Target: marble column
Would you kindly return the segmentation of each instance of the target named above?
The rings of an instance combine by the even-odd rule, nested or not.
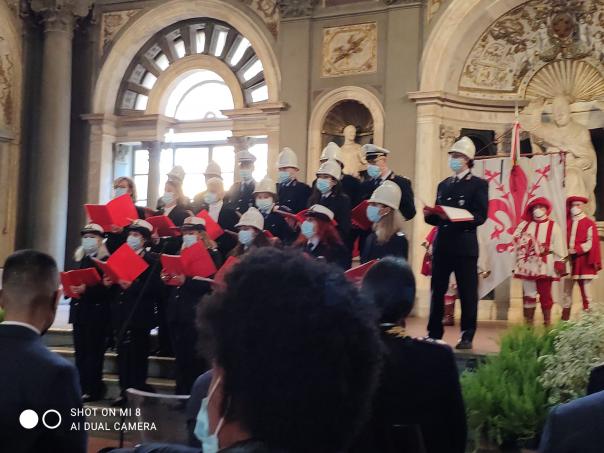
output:
[[[35,227],[32,233],[32,246],[36,249],[49,253],[55,258],[61,269],[64,264],[67,228],[69,169],[70,121],[73,30],[76,18],[86,16],[91,5],[91,1],[73,0],[32,0],[31,5],[32,10],[40,15],[44,28],[44,41],[42,70],[40,74],[41,83],[39,148],[32,158],[35,166],[35,177],[31,184],[33,204],[32,223]]]
[[[161,141],[150,141],[148,142],[143,142],[143,146],[148,150],[149,156],[149,167],[147,193],[147,206],[150,208],[155,209],[159,198],[159,186],[161,177],[160,172],[160,161],[162,145]]]

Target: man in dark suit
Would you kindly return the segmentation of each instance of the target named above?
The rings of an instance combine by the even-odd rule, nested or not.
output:
[[[254,164],[256,159],[254,155],[247,150],[243,150],[237,153],[237,159],[239,171],[240,181],[233,184],[227,195],[229,202],[229,207],[233,209],[241,215],[245,213],[249,207],[254,206],[254,192],[256,183],[253,178]]]
[[[464,137],[453,145],[449,152],[449,165],[454,175],[441,182],[438,186],[435,205],[453,207],[469,211],[474,219],[467,221],[453,222],[442,212],[438,213],[428,207],[424,208],[425,222],[438,227],[433,248],[433,265],[431,285],[432,293],[428,333],[430,338],[441,339],[443,335],[444,296],[447,290],[451,272],[455,273],[462,310],[461,329],[461,339],[457,345],[456,349],[471,349],[476,328],[478,295],[478,277],[477,264],[479,252],[476,228],[486,221],[488,213],[488,181],[471,174],[476,147],[468,137]]]
[[[5,321],[0,324],[0,363],[4,364],[0,377],[0,450],[13,453],[28,452],[86,452],[86,433],[84,429],[82,416],[77,416],[77,411],[82,409],[81,392],[76,368],[69,362],[47,349],[40,338],[53,323],[59,298],[57,266],[52,257],[32,250],[21,250],[8,257],[5,263],[0,294],[0,305],[5,309]]]
[[[604,405],[604,391],[603,391],[554,407],[550,413],[542,437],[539,450],[540,453],[601,453],[604,443]]]

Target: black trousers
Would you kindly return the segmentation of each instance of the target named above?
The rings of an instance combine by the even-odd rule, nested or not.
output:
[[[148,371],[148,362],[150,342],[149,329],[143,328],[133,328],[126,331],[122,339],[117,339],[117,344],[118,364],[120,388],[123,396],[127,388],[132,388],[144,391],[151,391],[151,388],[146,382]]]
[[[170,323],[170,331],[175,360],[176,394],[181,395],[189,395],[194,382],[202,374],[208,369],[206,362],[197,352],[197,334],[193,318],[192,317],[191,322],[183,323]]]
[[[478,276],[477,263],[478,257],[441,254],[436,253],[433,258],[433,263],[431,285],[431,299],[430,316],[428,326],[429,337],[439,339],[443,338],[444,330],[442,323],[444,312],[444,296],[447,290],[451,273],[455,274],[462,311],[461,322],[462,339],[472,341],[476,330],[478,298]]]
[[[80,383],[83,394],[87,394],[96,397],[101,396],[104,390],[103,380],[102,382],[104,354],[106,349],[108,336],[110,331],[108,322],[95,322],[89,323],[73,322],[73,337],[75,352],[75,361],[80,377]]]
[[[172,344],[171,342],[170,329],[167,318],[167,309],[170,287],[166,287],[158,301],[157,305],[158,339],[160,355],[169,356],[173,356]]]

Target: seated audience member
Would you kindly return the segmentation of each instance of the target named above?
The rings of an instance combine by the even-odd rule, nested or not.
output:
[[[59,278],[56,263],[51,256],[32,250],[21,250],[9,256],[4,265],[0,295],[0,305],[5,311],[5,321],[0,324],[0,361],[3,365],[0,375],[0,451],[15,453],[27,452],[76,453],[86,451],[86,433],[83,428],[83,417],[71,417],[71,409],[82,409],[81,392],[76,367],[46,347],[40,338],[54,322],[59,296]],[[60,421],[56,429],[49,429],[43,425],[43,418],[47,425],[53,426]],[[71,430],[72,423],[80,424],[80,430]]]
[[[374,401],[372,418],[355,446],[351,451],[385,453],[406,451],[396,441],[402,427],[411,427],[419,425],[426,453],[464,453],[466,444],[466,417],[458,375],[453,353],[449,347],[434,341],[426,341],[409,337],[402,326],[406,317],[413,308],[415,293],[415,280],[411,269],[403,259],[390,257],[380,261],[368,271],[363,281],[362,292],[377,307],[382,338],[385,347],[384,364],[380,383]]]
[[[246,256],[226,277],[226,288],[207,298],[199,317],[200,344],[213,364],[212,379],[207,397],[203,399],[194,430],[196,437],[201,440],[204,453],[282,453],[336,453],[346,451],[355,435],[363,425],[369,410],[379,370],[381,344],[367,306],[356,289],[337,268],[309,260],[297,253],[270,248],[255,251]],[[200,448],[150,445],[137,448],[138,452],[199,452]]]
[[[238,231],[238,244],[229,255],[239,257],[254,249],[272,246],[264,231],[264,218],[258,209],[251,207],[241,217],[239,221],[235,226]]]
[[[320,205],[314,205],[304,213],[306,219],[301,226],[301,234],[294,245],[299,248],[312,257],[317,259],[336,264],[345,270],[350,267],[350,255],[343,242],[334,225],[334,215],[332,211],[324,206]]]
[[[604,445],[604,391],[580,398],[569,403],[556,406],[550,411],[541,440],[539,453],[601,453]]]
[[[189,399],[188,398],[186,409],[186,417],[187,429],[189,437],[189,445],[192,446],[197,447],[201,446],[201,442],[195,436],[194,431],[196,424],[197,415],[201,407],[202,400],[208,395],[209,390],[212,379],[212,370],[208,370],[197,378],[192,387]]]

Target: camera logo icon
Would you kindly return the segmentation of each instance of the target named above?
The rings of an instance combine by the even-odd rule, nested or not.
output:
[[[42,416],[42,425],[48,429],[53,430],[61,426],[62,418],[58,411],[53,409],[48,409]],[[39,416],[34,410],[26,409],[19,415],[19,422],[22,427],[29,430],[35,428],[38,424],[40,420]]]

